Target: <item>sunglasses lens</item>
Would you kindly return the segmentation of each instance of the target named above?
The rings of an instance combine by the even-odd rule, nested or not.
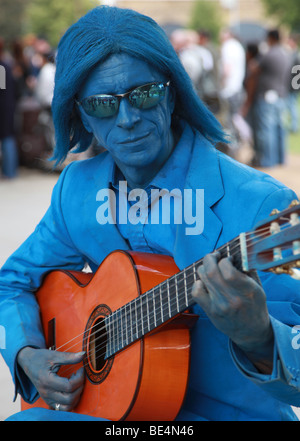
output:
[[[86,113],[90,116],[100,118],[110,117],[115,115],[118,111],[121,97],[127,97],[132,106],[139,109],[148,109],[153,107],[162,101],[165,96],[166,87],[170,83],[165,84],[161,83],[152,83],[146,85],[140,86],[129,92],[120,96],[106,95],[103,94],[90,96],[81,101],[81,105]]]
[[[102,95],[100,96],[94,96],[84,99],[81,104],[86,113],[90,116],[103,118],[113,116],[118,110],[119,106],[119,102],[117,98],[110,95]]]
[[[162,101],[165,95],[165,91],[166,89],[163,83],[156,83],[152,84],[138,87],[131,92],[129,96],[129,100],[132,106],[141,109],[147,109],[151,108],[155,106]]]

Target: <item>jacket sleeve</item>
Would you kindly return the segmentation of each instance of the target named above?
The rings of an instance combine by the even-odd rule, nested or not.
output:
[[[260,374],[255,367],[241,350],[231,341],[229,343],[230,352],[234,362],[241,373],[270,394],[279,400],[294,406],[300,406],[300,339],[297,331],[300,324],[300,281],[294,279],[287,275],[275,275],[271,273],[259,272],[261,282],[267,297],[267,304],[271,322],[274,333],[274,345],[273,372],[269,375]],[[287,189],[283,189],[274,192],[266,198],[260,209],[256,217],[256,221],[263,219],[268,217],[272,209],[276,208],[282,210],[288,207],[288,203],[293,199],[298,199],[292,191]]]
[[[8,259],[0,271],[0,325],[5,338],[1,345],[1,353],[11,372],[16,388],[16,394],[20,393],[25,400],[31,402],[37,397],[37,392],[29,380],[17,365],[16,358],[20,349],[26,346],[41,348],[46,347],[41,326],[38,303],[34,294],[41,284],[42,278],[46,272],[59,268],[66,269],[81,270],[84,265],[84,259],[75,247],[66,227],[61,207],[61,195],[65,179],[67,180],[69,165],[61,174],[52,194],[51,205],[43,218],[29,237]]]

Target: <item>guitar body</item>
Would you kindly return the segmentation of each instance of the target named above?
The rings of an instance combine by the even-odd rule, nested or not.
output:
[[[86,351],[87,355],[84,361],[86,376],[84,389],[81,399],[74,412],[112,420],[173,420],[179,412],[185,396],[189,372],[190,350],[190,334],[188,321],[180,320],[181,314],[106,359],[103,351],[105,336],[98,338],[103,328],[103,319],[115,311],[179,271],[172,258],[155,254],[131,253],[116,251],[107,257],[93,276],[87,273],[60,271],[49,272],[37,294],[46,342],[57,350],[72,352]],[[61,367],[59,375],[69,376],[81,366],[68,366]],[[32,406],[22,401],[22,410],[31,407],[49,407],[39,398]]]

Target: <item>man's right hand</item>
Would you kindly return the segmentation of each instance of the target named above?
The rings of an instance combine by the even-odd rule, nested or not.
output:
[[[70,411],[75,407],[79,400],[83,389],[84,381],[84,367],[78,370],[68,378],[59,376],[57,372],[62,365],[76,364],[82,361],[85,354],[84,352],[75,353],[67,352],[52,351],[45,349],[37,349],[30,347],[24,347],[19,353],[17,359],[18,363],[37,389],[41,397],[51,408],[55,409],[55,405],[59,403],[61,411]]]

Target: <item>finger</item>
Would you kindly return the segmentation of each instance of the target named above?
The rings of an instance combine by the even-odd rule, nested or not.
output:
[[[78,402],[82,393],[84,385],[84,369],[82,368],[72,375],[70,379],[58,377],[54,385],[55,389],[50,389],[50,384],[44,398],[47,403],[52,407],[55,408],[55,404],[61,404],[60,410],[71,410]],[[62,387],[58,389],[56,389],[57,387]]]
[[[224,285],[224,280],[219,268],[218,263],[220,254],[216,252],[211,254],[206,255],[203,260],[203,264],[198,268],[198,273],[200,278],[205,285],[208,291],[214,292]]]
[[[82,368],[75,372],[70,378],[62,377],[60,376],[55,373],[52,373],[49,378],[48,384],[48,388],[52,390],[57,391],[64,393],[71,393],[81,387],[84,381],[84,369]]]
[[[238,270],[233,264],[230,258],[223,258],[219,263],[219,269],[225,282],[233,288],[237,289],[241,289],[242,287],[246,287],[249,289],[251,289],[258,285],[257,282],[246,274]]]
[[[205,311],[208,306],[210,302],[209,294],[204,284],[201,280],[196,280],[193,285],[191,294],[195,301],[196,301]]]
[[[51,397],[50,406],[51,407],[56,410],[56,405],[59,405],[59,410],[62,411],[70,411],[74,409],[79,402],[82,394],[82,389],[78,389],[77,391],[71,394],[54,393]]]
[[[63,365],[76,364],[82,361],[85,355],[85,351],[75,353],[71,352],[67,352],[53,351],[52,362],[56,365]]]

